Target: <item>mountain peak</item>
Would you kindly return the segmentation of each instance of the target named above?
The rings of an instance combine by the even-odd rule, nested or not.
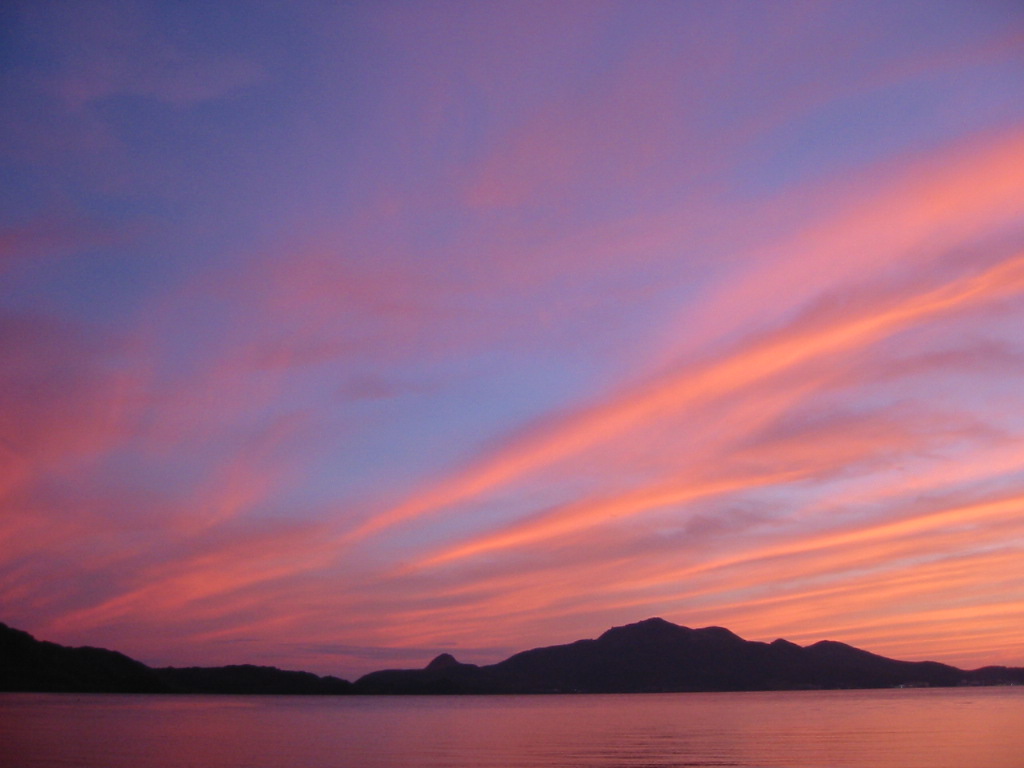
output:
[[[794,649],[798,650],[802,650],[801,646],[794,643],[783,638],[774,639],[770,644],[771,646],[777,648],[790,650]]]
[[[442,653],[433,659],[424,669],[435,670],[444,669],[462,665],[455,658],[455,657],[448,653]]]
[[[603,633],[598,640],[616,640],[653,639],[675,637],[681,633],[693,631],[685,627],[680,626],[659,617],[653,617],[638,622],[612,628]]]

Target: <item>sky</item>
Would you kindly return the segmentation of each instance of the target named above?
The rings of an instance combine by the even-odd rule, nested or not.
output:
[[[441,651],[467,662],[492,663],[522,649],[576,640],[655,615],[689,627],[724,626],[750,640],[841,641],[899,659],[1024,666],[1024,5],[1008,0],[851,2],[176,2],[13,0],[0,9],[0,608],[0,621],[60,644],[112,647],[151,665],[266,664],[352,678],[377,668],[422,666]]]

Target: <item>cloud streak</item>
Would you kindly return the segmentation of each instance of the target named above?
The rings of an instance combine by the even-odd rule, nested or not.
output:
[[[878,297],[843,296],[844,305],[854,305],[858,299],[869,303],[864,307],[850,306],[846,313],[825,307],[796,320],[782,331],[742,344],[736,352],[712,362],[684,367],[680,372],[666,374],[651,383],[565,419],[566,423],[533,439],[512,445],[503,453],[373,519],[351,534],[353,541],[387,527],[471,498],[526,474],[586,451],[593,445],[615,439],[630,430],[681,409],[697,409],[710,400],[721,398],[807,365],[867,348],[910,328],[956,312],[964,312],[1014,297],[1022,289],[1022,261],[1017,257],[1008,259],[979,274],[971,274],[937,287],[905,293]],[[906,215],[911,238],[897,238],[893,244],[877,242],[878,253],[892,257],[912,242],[918,242],[936,230],[956,228],[953,200],[940,193],[933,194],[942,202],[936,206],[920,200],[915,186],[906,197],[912,212]],[[1000,222],[1006,218],[1005,204],[1013,193],[1024,194],[1019,173],[1000,174],[999,184],[982,186],[993,191],[993,205],[985,209],[981,218]],[[889,204],[886,218],[876,215],[873,230],[890,239],[900,207]],[[996,160],[983,162],[1005,169],[1007,156],[1020,159],[1024,145],[1014,141],[1010,148],[992,153]],[[732,299],[738,309],[747,303],[749,289],[742,284]],[[805,243],[802,253],[827,251],[829,238],[816,246]],[[977,212],[969,208],[964,213],[964,231],[970,231]],[[945,185],[948,190],[961,185],[963,175],[955,172]],[[871,237],[859,216],[858,229],[863,240]],[[919,221],[921,208],[931,229],[925,230]],[[718,314],[730,316],[734,307],[719,308]],[[969,179],[977,175],[977,167],[972,164]]]

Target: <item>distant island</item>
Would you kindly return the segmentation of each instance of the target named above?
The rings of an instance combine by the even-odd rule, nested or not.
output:
[[[37,640],[28,633],[0,624],[0,691],[236,694],[269,695],[625,693],[825,689],[1024,684],[1024,669],[994,666],[968,671],[936,662],[909,662],[890,659],[837,642],[823,641],[805,647],[780,639],[770,643],[748,641],[721,627],[691,629],[657,618],[610,629],[597,638],[524,651],[493,665],[464,664],[443,653],[421,669],[379,670],[351,682],[335,677],[261,666],[237,665],[219,667],[153,668],[115,651],[88,647],[72,648]]]

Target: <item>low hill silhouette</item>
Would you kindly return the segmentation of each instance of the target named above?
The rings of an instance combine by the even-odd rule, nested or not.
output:
[[[351,683],[335,677],[319,677],[311,673],[248,665],[235,665],[222,667],[152,668],[115,651],[90,647],[72,648],[37,640],[29,634],[0,623],[0,691],[136,693],[177,693],[335,695],[351,692]]]
[[[352,693],[352,684],[348,681],[332,676],[321,677],[308,672],[282,670],[275,667],[247,665],[231,665],[220,667],[194,667],[182,668],[168,667],[155,669],[160,679],[173,691],[181,692],[254,695],[335,695]]]
[[[837,642],[823,641],[805,647],[780,639],[770,643],[748,641],[721,627],[692,629],[657,618],[610,629],[597,638],[524,651],[493,665],[463,664],[447,653],[438,656],[422,669],[381,670],[351,682],[335,677],[249,665],[216,667],[152,668],[114,651],[94,648],[71,648],[36,640],[29,634],[0,624],[0,691],[36,691],[326,695],[373,694],[614,693],[773,690],[1024,684],[1024,668],[987,667],[969,672],[937,662],[909,662],[890,659]]]

